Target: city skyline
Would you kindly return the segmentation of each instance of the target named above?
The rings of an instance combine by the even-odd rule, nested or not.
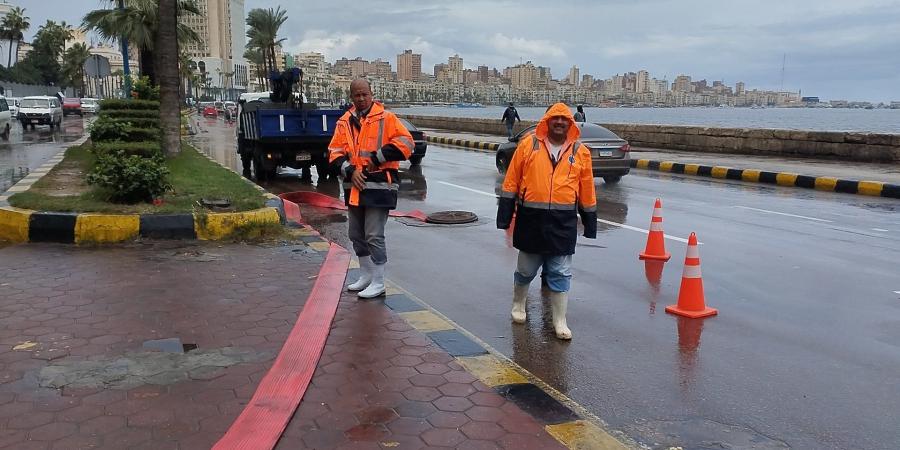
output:
[[[779,2],[762,0],[749,10],[737,11],[712,2],[688,1],[676,3],[640,1],[625,5],[602,2],[577,1],[564,8],[528,0],[510,2],[462,1],[451,6],[388,0],[376,10],[354,14],[355,3],[339,0],[300,8],[287,5],[288,19],[280,34],[286,38],[285,50],[291,53],[319,51],[331,61],[346,57],[380,58],[396,66],[396,55],[407,48],[421,54],[424,73],[436,64],[445,63],[447,55],[460,54],[469,70],[483,64],[498,69],[530,60],[551,68],[555,78],[563,78],[573,64],[599,79],[641,68],[671,82],[680,74],[721,81],[732,87],[738,80],[760,89],[792,91],[828,99],[886,102],[900,98],[900,74],[894,69],[900,65],[900,33],[895,25],[900,16],[900,1],[892,0]],[[52,0],[38,11],[26,6],[33,22],[28,39],[47,18],[78,24],[85,10],[96,5],[72,7],[71,2]],[[275,0],[245,0],[245,9],[278,6]],[[566,14],[574,8],[579,14]]]

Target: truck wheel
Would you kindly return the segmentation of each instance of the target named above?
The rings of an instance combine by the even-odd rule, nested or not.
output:
[[[414,166],[421,164],[423,157],[423,155],[418,155],[414,156],[409,157],[410,164]]]
[[[253,159],[253,170],[255,178],[257,182],[262,182],[266,181],[268,172],[264,167],[262,154],[257,154]]]
[[[617,176],[607,176],[603,177],[605,183],[609,184],[613,184],[617,183],[621,180],[621,176],[615,175]]]

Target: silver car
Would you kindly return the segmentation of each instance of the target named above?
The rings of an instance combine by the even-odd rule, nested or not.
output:
[[[83,113],[95,114],[100,111],[100,107],[99,100],[95,98],[81,98],[81,109]]]
[[[594,177],[602,177],[606,183],[616,183],[625,175],[630,172],[630,146],[628,142],[602,126],[591,123],[583,123],[579,122],[575,124],[582,129],[580,139],[591,151],[593,173]],[[496,154],[496,167],[501,174],[505,172],[520,140],[526,136],[534,132],[535,126],[532,126],[519,133],[507,142],[500,145]]]

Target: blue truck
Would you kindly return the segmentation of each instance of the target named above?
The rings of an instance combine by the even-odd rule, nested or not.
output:
[[[276,176],[278,167],[289,167],[302,170],[302,179],[311,180],[311,167],[316,167],[319,178],[323,180],[332,175],[328,163],[328,145],[333,135],[337,121],[345,111],[341,109],[320,109],[314,104],[305,102],[302,95],[293,91],[294,86],[302,81],[302,73],[298,67],[279,74],[274,72],[270,77],[273,87],[272,93],[242,94],[239,103],[237,134],[237,151],[240,156],[244,176],[259,181],[271,180]]]

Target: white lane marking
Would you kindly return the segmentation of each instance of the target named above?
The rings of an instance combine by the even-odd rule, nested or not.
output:
[[[894,291],[894,293],[900,295],[900,291]]]
[[[474,193],[495,198],[499,197],[495,194],[477,190],[463,186],[457,185],[452,183],[441,181],[437,181],[440,183],[449,186],[468,191]]]
[[[750,210],[772,214],[804,219],[809,220],[823,222],[832,223],[833,221],[829,220],[811,217],[792,214],[755,208],[743,206],[732,206],[735,208],[745,209]]]
[[[649,230],[639,228],[623,224],[602,219],[597,219],[597,222],[619,227],[629,230],[639,232],[646,234],[649,234]],[[440,183],[449,186],[490,197],[497,198],[496,194],[485,192],[443,181],[437,181]],[[688,243],[688,240],[683,238],[664,234],[664,237],[668,239],[684,243]]]
[[[882,232],[888,232],[890,231],[886,229],[876,228],[872,228],[873,231]]]

